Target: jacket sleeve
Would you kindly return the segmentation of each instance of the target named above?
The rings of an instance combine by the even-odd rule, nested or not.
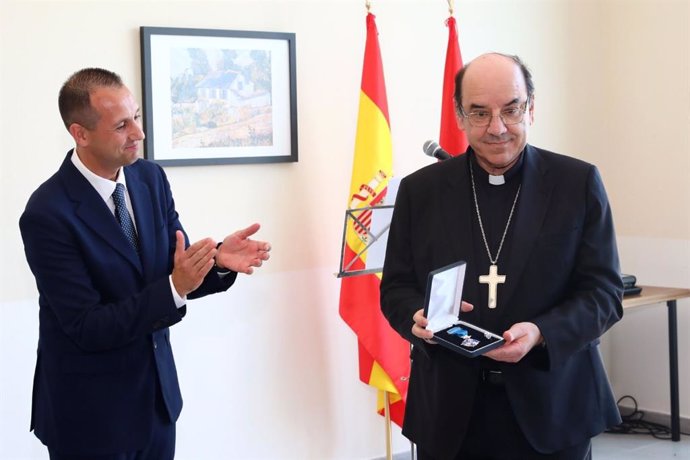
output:
[[[168,246],[169,255],[168,274],[172,273],[174,262],[174,255],[176,247],[176,231],[180,230],[184,233],[185,243],[185,247],[189,247],[190,243],[188,236],[179,221],[179,215],[176,210],[169,183],[164,170],[156,164],[157,170],[161,177],[161,182],[163,189],[163,195],[165,195],[167,228],[169,229],[168,235],[169,247]],[[203,297],[207,295],[227,290],[236,280],[238,273],[234,271],[230,271],[220,276],[217,270],[211,269],[200,286],[195,290],[187,295],[187,299],[194,299]]]
[[[416,311],[424,307],[424,291],[420,288],[413,258],[411,227],[411,211],[408,181],[404,178],[400,184],[397,196],[389,233],[380,289],[380,302],[383,313],[393,328],[404,338],[415,345],[425,347],[426,343],[412,334],[411,330],[414,323],[413,316]]]
[[[602,180],[596,167],[590,166],[584,197],[586,209],[581,239],[577,250],[575,263],[570,276],[568,293],[561,302],[532,321],[540,328],[547,346],[549,366],[553,368],[558,366],[574,354],[595,341],[622,317],[622,284],[612,215]]]

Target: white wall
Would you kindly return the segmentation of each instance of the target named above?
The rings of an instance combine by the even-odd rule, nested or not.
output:
[[[0,417],[0,459],[48,458],[39,442],[28,431],[31,383],[37,335],[36,289],[24,259],[17,221],[30,192],[57,169],[71,143],[58,117],[57,90],[70,73],[84,66],[102,66],[119,72],[137,97],[141,94],[138,27],[143,25],[295,32],[297,36],[297,83],[300,162],[293,164],[167,168],[181,218],[192,238],[219,237],[254,220],[262,223],[261,237],[274,243],[271,262],[251,277],[242,276],[228,293],[193,302],[184,321],[172,331],[185,404],[178,432],[178,459],[278,458],[361,459],[385,455],[383,420],[374,413],[375,393],[357,380],[356,338],[338,316],[339,281],[333,276],[339,260],[339,242],[351,168],[365,32],[365,9],[363,0],[87,1],[0,0],[0,214],[7,218],[0,228]],[[518,53],[531,66],[537,87],[536,120],[530,142],[590,161],[600,166],[613,206],[624,269],[648,284],[690,287],[690,69],[689,8],[686,0],[468,0],[455,3],[464,60],[490,50]],[[374,0],[386,78],[397,175],[404,175],[429,162],[421,153],[422,142],[438,136],[442,70],[447,38],[447,2],[442,0]],[[643,409],[668,412],[668,395],[664,307],[632,312],[607,335],[605,353],[617,395],[634,394]],[[690,366],[683,350],[689,350],[690,302],[680,300],[681,389],[688,388]],[[637,336],[649,337],[648,329],[659,332],[658,339],[640,347]],[[690,415],[690,393],[681,394],[681,414]],[[403,451],[409,444],[394,430],[394,451]]]
[[[614,38],[602,42],[601,68],[605,78],[603,112],[597,107],[587,107],[584,112],[595,122],[598,147],[592,146],[590,160],[601,164],[615,215],[623,272],[636,274],[640,284],[690,288],[690,1],[632,1],[616,0],[603,3],[601,10],[605,36]],[[626,311],[624,319],[606,337],[609,345],[609,371],[616,396],[633,395],[642,410],[670,413],[667,329],[667,310],[664,303],[643,309]],[[681,417],[690,418],[690,298],[678,302],[680,397]]]

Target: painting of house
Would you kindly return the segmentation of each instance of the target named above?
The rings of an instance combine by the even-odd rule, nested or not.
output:
[[[178,74],[171,77],[171,98],[173,102],[171,109],[173,146],[189,147],[250,146],[272,145],[271,57],[269,52],[262,50],[242,50],[189,48],[180,50],[173,54],[175,61],[170,67],[182,69]]]

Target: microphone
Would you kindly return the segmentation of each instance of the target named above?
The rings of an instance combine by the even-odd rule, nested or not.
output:
[[[427,140],[423,146],[423,150],[426,155],[433,157],[439,160],[446,160],[452,158],[452,155],[451,155],[440,147],[440,145],[436,142],[431,140]]]

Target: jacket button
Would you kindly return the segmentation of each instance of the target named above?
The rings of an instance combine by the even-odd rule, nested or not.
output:
[[[157,349],[157,344],[154,340],[153,345],[154,349]]]

